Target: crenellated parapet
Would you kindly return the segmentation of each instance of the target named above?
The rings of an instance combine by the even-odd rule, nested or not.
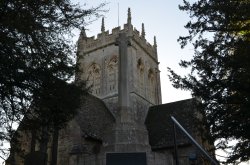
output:
[[[146,40],[144,34],[145,36],[145,32],[143,35],[143,32],[141,36],[140,33],[137,29],[134,28],[133,32],[133,36],[132,37],[133,41],[137,43],[137,45],[138,45],[151,57],[156,61],[158,60],[156,47],[153,45],[152,45]]]
[[[144,24],[142,24],[142,29],[140,33],[136,28],[135,29],[131,23],[131,19],[130,10],[128,16],[128,21],[127,23],[123,25],[123,28],[119,27],[116,27],[111,30],[111,34],[109,31],[105,31],[104,20],[105,19],[102,19],[101,32],[95,36],[87,37],[85,31],[80,33],[86,35],[80,35],[78,42],[78,49],[79,55],[82,55],[87,54],[96,50],[99,49],[103,48],[116,43],[116,40],[119,35],[119,33],[127,33],[127,36],[130,36],[132,42],[132,46],[136,45],[140,47],[155,61],[157,61],[157,52],[155,42],[153,45],[147,42],[145,38],[145,33]]]

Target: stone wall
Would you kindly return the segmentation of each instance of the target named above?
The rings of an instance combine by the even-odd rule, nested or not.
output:
[[[81,67],[81,79],[88,81],[88,85],[92,87],[92,94],[100,98],[106,102],[109,107],[111,101],[117,101],[116,99],[112,99],[112,97],[117,97],[118,91],[118,66],[119,53],[118,46],[116,46],[117,40],[119,33],[125,32],[131,39],[131,44],[128,48],[129,83],[130,93],[136,93],[140,97],[144,98],[146,102],[150,102],[153,106],[161,103],[161,96],[160,81],[156,45],[152,45],[148,43],[144,37],[131,25],[125,24],[123,30],[119,27],[112,29],[112,33],[109,33],[109,31],[105,31],[97,35],[97,38],[93,37],[80,36],[78,43],[78,55],[79,63]],[[132,29],[132,32],[128,32]]]

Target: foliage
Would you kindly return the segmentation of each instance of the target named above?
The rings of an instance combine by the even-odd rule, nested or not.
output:
[[[78,5],[74,5],[68,0],[40,0],[36,1],[32,0],[0,0],[0,7],[0,74],[0,141],[10,141],[14,134],[14,130],[20,122],[24,116],[28,116],[35,112],[37,118],[44,119],[47,117],[48,123],[58,125],[66,121],[71,117],[69,108],[74,109],[74,105],[69,103],[76,103],[78,99],[72,100],[76,98],[78,93],[71,93],[76,91],[77,86],[72,83],[68,83],[73,81],[76,64],[75,63],[74,46],[71,41],[73,35],[72,31],[77,28],[80,29],[90,21],[98,17],[104,4],[99,5],[95,8],[83,9]],[[61,116],[54,117],[58,112]],[[29,108],[32,104],[33,108]],[[66,102],[66,95],[68,99]],[[55,119],[61,119],[56,121]]]
[[[85,86],[85,82],[79,83],[77,85],[68,83],[60,79],[55,78],[51,77],[48,81],[43,82],[40,88],[34,91],[33,100],[31,107],[31,113],[28,113],[22,121],[22,129],[34,130],[43,129],[40,127],[46,127],[46,131],[53,132],[54,128],[59,129],[63,128],[68,120],[72,119],[77,112],[77,110],[83,101],[82,95],[87,95],[87,90]]]
[[[191,67],[191,73],[183,77],[177,74],[169,68],[170,75],[170,79],[173,83],[174,87],[191,91],[193,96],[200,98],[204,107],[207,121],[214,140],[220,139],[220,143],[215,147],[224,149],[229,148],[231,149],[227,163],[238,160],[243,161],[249,160],[250,154],[250,133],[249,129],[250,125],[250,56],[250,0],[199,0],[193,3],[183,0],[184,4],[178,8],[189,13],[191,19],[185,26],[189,31],[189,35],[178,39],[183,48],[190,41],[193,45],[195,50],[193,58],[189,61],[181,61],[180,66],[186,68]],[[236,144],[232,146],[228,145],[228,140],[237,140]]]

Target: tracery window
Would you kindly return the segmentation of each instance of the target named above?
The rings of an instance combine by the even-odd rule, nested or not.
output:
[[[118,89],[118,62],[118,58],[117,56],[113,56],[108,63],[107,68],[108,81],[107,86],[107,91],[110,92],[117,91]]]
[[[151,68],[148,70],[148,78],[149,82],[148,80],[149,84],[148,89],[150,101],[154,102],[153,103],[155,102],[156,90],[155,91],[156,85],[156,79],[154,70]]]
[[[139,89],[139,93],[143,96],[145,94],[144,91],[145,87],[144,72],[144,64],[141,58],[139,58],[137,62],[138,77],[139,81],[138,79]]]
[[[87,80],[87,86],[90,87],[91,87],[91,91],[93,95],[98,95],[100,94],[101,80],[101,69],[100,65],[96,64],[97,63],[93,63],[88,67],[87,72],[88,75]]]

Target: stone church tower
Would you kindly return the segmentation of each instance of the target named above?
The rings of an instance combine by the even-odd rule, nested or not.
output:
[[[113,112],[115,114],[117,113],[115,109],[114,104],[118,105],[118,101],[127,91],[128,99],[126,104],[136,112],[138,102],[144,106],[155,105],[161,104],[161,98],[160,77],[159,75],[156,39],[154,37],[154,44],[152,45],[146,41],[145,36],[144,24],[142,24],[142,29],[141,34],[135,29],[131,23],[131,14],[129,8],[128,13],[127,25],[126,23],[123,30],[119,27],[112,29],[112,33],[105,31],[104,18],[102,20],[101,32],[96,39],[93,37],[87,37],[84,29],[81,33],[78,42],[78,61],[81,67],[82,72],[80,76],[81,80],[87,80],[87,84],[92,87],[92,94],[104,101]]]
[[[77,61],[80,69],[76,77],[77,81],[85,80],[91,89],[91,94],[84,98],[85,102],[81,106],[76,116],[67,124],[66,128],[59,131],[58,141],[54,142],[52,135],[49,141],[46,154],[39,149],[39,141],[35,141],[31,142],[30,139],[34,139],[32,133],[28,131],[24,131],[19,126],[18,131],[21,135],[19,139],[22,153],[12,151],[6,165],[39,165],[39,162],[44,162],[50,165],[55,158],[54,143],[58,145],[56,152],[57,165],[174,165],[175,158],[174,154],[173,135],[173,124],[171,120],[171,115],[178,119],[199,143],[211,149],[213,145],[209,144],[197,126],[198,121],[202,118],[198,111],[197,100],[191,99],[165,104],[161,104],[161,92],[159,64],[157,54],[157,45],[155,36],[153,45],[149,44],[145,38],[145,34],[144,23],[140,32],[133,27],[131,20],[131,14],[129,8],[128,13],[127,22],[122,29],[119,27],[112,29],[113,32],[105,31],[104,20],[102,18],[101,32],[96,37],[88,37],[83,29],[78,40]],[[180,165],[203,165],[207,164],[198,150],[178,131],[176,136],[178,148]]]
[[[104,101],[108,108],[115,117],[117,124],[113,133],[115,141],[114,139],[111,150],[119,152],[124,151],[130,152],[135,151],[145,151],[149,150],[148,137],[144,123],[148,108],[153,105],[161,104],[161,96],[160,79],[157,52],[156,38],[155,37],[153,46],[146,41],[145,36],[144,24],[143,23],[141,33],[135,29],[131,23],[131,14],[129,8],[128,13],[127,24],[124,25],[124,29],[116,28],[112,30],[112,34],[105,30],[104,19],[102,19],[101,33],[95,38],[86,36],[84,30],[82,31],[78,41],[78,59],[82,72],[79,78],[87,81],[87,85],[91,87],[93,95]]]

